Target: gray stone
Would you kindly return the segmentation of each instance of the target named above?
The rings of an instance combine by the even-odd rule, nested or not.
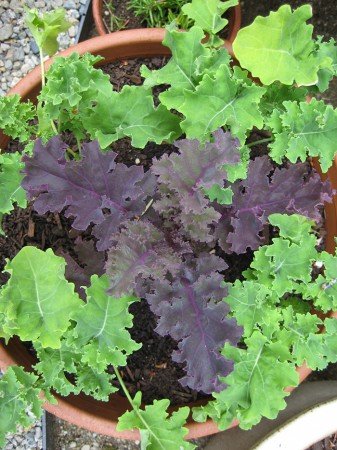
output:
[[[18,12],[22,10],[23,9],[22,6],[21,2],[18,0],[11,0],[10,3],[10,8],[15,11]]]
[[[0,27],[0,41],[4,41],[10,38],[13,32],[13,28],[12,25],[8,24],[6,24]]]
[[[71,26],[68,31],[70,37],[75,37],[76,35],[76,28],[73,26]]]
[[[81,450],[90,450],[90,445],[86,445],[88,444],[84,445],[81,447]]]
[[[75,19],[75,20],[79,18],[80,14],[79,11],[75,10],[71,10],[69,11],[70,13],[71,18]]]
[[[32,40],[30,43],[30,48],[32,52],[33,53],[35,54],[39,54],[39,49],[35,41],[36,40]]]
[[[63,5],[64,8],[67,9],[77,9],[77,7],[76,3],[72,0],[66,0]]]
[[[13,66],[13,64],[11,60],[6,60],[4,65],[6,69],[11,69]]]
[[[16,61],[23,61],[25,56],[24,49],[21,47],[14,47],[13,50],[13,60]]]

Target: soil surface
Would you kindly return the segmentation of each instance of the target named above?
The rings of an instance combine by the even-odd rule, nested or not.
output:
[[[116,28],[111,27],[111,15],[110,10],[107,5],[112,4],[114,9],[114,14],[120,21],[121,25],[123,25],[122,29],[132,29],[141,28],[145,26],[142,22],[140,18],[135,16],[132,11],[128,9],[128,0],[103,0],[103,22],[105,26],[107,31],[117,31]]]

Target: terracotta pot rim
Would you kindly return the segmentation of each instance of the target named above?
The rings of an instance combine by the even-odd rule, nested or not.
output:
[[[92,0],[92,12],[95,25],[97,31],[100,36],[105,36],[103,35],[109,34],[104,23],[102,18],[103,10],[103,0]],[[233,42],[241,26],[241,8],[240,3],[231,9],[231,16],[229,20],[229,35],[228,40],[231,44]]]
[[[110,396],[117,401],[108,403],[108,407],[102,402],[98,402],[91,398],[81,395],[77,397],[71,396],[64,398],[57,396],[58,405],[44,404],[45,409],[58,417],[85,429],[98,433],[131,440],[139,440],[139,431],[116,432],[117,412],[125,411],[126,399],[114,394]],[[116,59],[164,55],[169,55],[168,49],[161,44],[165,31],[161,29],[142,29],[140,30],[128,30],[94,38],[72,47],[60,53],[60,56],[66,56],[74,52],[82,54],[86,52],[104,56],[105,60],[102,64],[110,62]],[[11,365],[21,365],[27,368],[31,368],[32,358],[22,344],[11,340],[8,345],[0,344],[0,369],[4,370]],[[14,87],[10,90],[9,94],[18,94],[24,99],[34,98],[40,90],[41,84],[40,68],[38,67],[31,72]],[[327,218],[327,249],[331,252],[334,248],[334,236],[337,236],[337,200],[335,196],[333,203],[326,206]],[[187,427],[189,431],[188,439],[196,438],[216,433],[219,431],[216,424],[210,420],[204,423],[197,423],[189,420]],[[334,188],[337,188],[337,160],[335,159],[333,167],[330,171],[330,177]],[[301,383],[312,371],[304,365],[298,368]],[[0,147],[5,148],[9,139],[0,133]],[[50,65],[51,61],[47,61],[46,66]],[[337,318],[337,312],[332,315]],[[237,420],[232,425],[237,425]]]

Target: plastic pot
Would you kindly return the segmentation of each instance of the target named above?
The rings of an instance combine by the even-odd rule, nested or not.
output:
[[[92,9],[93,17],[98,34],[102,36],[109,33],[102,19],[103,11],[103,0],[92,0]],[[239,4],[233,8],[231,8],[230,13],[229,22],[228,27],[229,25],[229,35],[228,39],[231,44],[234,40],[237,34],[240,29],[241,23],[241,8]]]
[[[46,402],[44,406],[46,410],[60,418],[78,426],[97,433],[132,440],[139,440],[140,436],[138,431],[116,432],[117,418],[124,413],[129,406],[125,398],[117,394],[113,394],[110,401],[106,403],[97,401],[85,395],[64,397],[56,396],[59,404],[53,405]],[[94,38],[76,45],[62,52],[60,56],[65,56],[75,52],[81,54],[89,52],[95,55],[101,55],[106,59],[99,64],[108,63],[117,59],[125,59],[137,57],[162,56],[169,54],[169,49],[161,44],[165,31],[161,29],[141,29],[122,31],[99,37]],[[4,371],[11,365],[20,365],[29,370],[34,361],[31,355],[18,339],[11,339],[7,345],[0,341],[0,369]],[[9,93],[18,94],[25,100],[29,99],[34,101],[41,88],[41,77],[40,70],[38,66],[16,85]],[[334,237],[337,237],[337,197],[335,197],[333,203],[326,205],[327,250],[333,253],[335,246]],[[194,423],[190,417],[187,424],[189,432],[188,437],[190,439],[210,435],[218,432],[217,424],[210,420],[204,423]],[[336,159],[328,174],[333,188],[337,190],[337,164]],[[298,368],[299,376],[302,382],[312,371],[304,365]],[[9,141],[7,137],[0,133],[0,148],[5,149]],[[48,60],[46,64],[47,68],[53,60]],[[199,402],[189,405],[194,406],[204,403]],[[231,45],[227,43],[227,48],[231,51]],[[236,421],[231,426],[238,425]],[[315,165],[319,169],[316,161]]]

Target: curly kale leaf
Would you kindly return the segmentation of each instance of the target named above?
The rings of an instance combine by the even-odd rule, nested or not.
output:
[[[161,104],[155,107],[151,90],[143,86],[130,86],[126,85],[120,92],[112,92],[109,96],[100,91],[95,99],[96,104],[91,110],[83,119],[83,124],[92,139],[97,139],[103,149],[107,147],[113,142],[124,137],[130,137],[132,145],[137,148],[144,148],[148,142],[154,142],[160,144],[164,141],[171,142],[181,135],[180,120],[178,116],[169,112],[167,108]]]
[[[264,241],[261,234],[268,221],[268,215],[275,213],[299,213],[316,220],[320,220],[319,207],[323,205],[325,201],[331,201],[332,191],[328,182],[322,182],[318,174],[314,172],[308,175],[308,165],[299,163],[285,168],[278,168],[273,171],[271,163],[267,155],[250,161],[247,179],[233,184],[233,204],[229,207],[224,206],[216,208],[222,212],[222,217],[216,228],[215,235],[219,240],[220,246],[226,251],[231,251],[237,253],[245,253],[249,247],[253,250],[257,249]]]
[[[59,45],[57,39],[60,33],[65,32],[70,28],[71,24],[70,22],[66,20],[66,11],[62,7],[49,12],[40,15],[38,9],[26,9],[26,14],[25,21],[39,48],[44,52],[50,56],[54,55],[58,51]]]
[[[280,411],[286,407],[285,397],[290,394],[284,390],[289,386],[297,386],[299,379],[294,363],[288,361],[283,356],[283,352],[287,353],[287,347],[281,343],[276,347],[260,331],[256,331],[244,341],[248,349],[239,349],[226,344],[223,351],[225,357],[234,360],[234,371],[223,380],[229,386],[220,393],[214,394],[215,400],[200,408],[194,410],[193,416],[196,421],[205,421],[208,415],[216,422],[220,430],[225,430],[235,418],[239,420],[241,429],[249,429],[260,421],[263,416],[274,420]]]
[[[179,250],[175,245],[171,245],[165,238],[165,234],[148,221],[137,221],[127,223],[120,233],[113,236],[116,245],[110,249],[106,266],[106,273],[110,277],[111,283],[109,291],[111,295],[118,296],[132,292],[136,289],[138,279],[156,278],[162,278],[168,273],[174,274],[178,270],[181,260],[181,253],[184,249]]]
[[[0,155],[0,216],[8,213],[13,210],[13,204],[15,203],[20,207],[24,208],[27,204],[26,193],[21,186],[23,175],[20,173],[23,168],[23,164],[21,161],[21,155],[16,152],[16,153]]]
[[[109,283],[107,276],[99,277],[95,275],[91,279],[91,285],[86,290],[87,302],[80,305],[74,311],[70,313],[71,325],[63,334],[59,348],[43,348],[39,342],[34,342],[39,361],[34,367],[41,376],[41,382],[43,387],[47,392],[52,389],[62,395],[77,394],[83,392],[99,400],[107,401],[110,394],[118,390],[111,383],[113,375],[107,372],[108,365],[113,364],[121,366],[126,365],[126,356],[139,348],[139,344],[132,340],[127,329],[132,327],[133,316],[128,312],[129,305],[137,299],[129,296],[114,298],[106,294]]]
[[[133,410],[125,412],[119,419],[117,430],[120,431],[134,429],[140,430],[143,449],[154,450],[172,450],[181,449],[192,450],[196,448],[194,445],[184,440],[188,430],[183,426],[186,422],[189,412],[189,407],[182,407],[177,411],[172,413],[170,417],[167,411],[170,403],[168,399],[155,400],[152,405],[148,405],[143,409],[141,409],[141,394],[139,391],[132,401]]]
[[[253,76],[259,78],[264,85],[269,85],[275,81],[279,81],[286,85],[298,84],[306,86],[315,85],[318,80],[319,69],[332,67],[332,59],[318,52],[315,43],[312,38],[313,26],[305,22],[312,17],[312,8],[309,4],[302,6],[292,12],[290,5],[282,5],[277,12],[271,12],[268,17],[258,16],[251,25],[240,30],[233,44],[234,53],[239,62],[241,67],[249,70]]]
[[[218,272],[226,269],[227,265],[219,258],[213,255],[203,254],[195,259],[189,259],[184,263],[172,282],[164,279],[155,281],[153,285],[153,293],[146,296],[151,309],[158,317],[156,332],[163,336],[169,335],[178,342],[178,350],[173,353],[173,361],[185,364],[186,376],[179,380],[182,385],[206,393],[219,392],[225,387],[218,377],[227,375],[233,368],[232,361],[222,357],[219,351],[227,340],[236,346],[243,332],[237,325],[235,320],[228,318],[229,307],[221,299],[226,295],[227,289],[221,286],[223,276]]]
[[[310,103],[304,102],[299,103],[288,101],[284,102],[284,111],[275,111],[270,119],[269,124],[273,131],[275,139],[270,145],[270,157],[280,164],[284,156],[294,163],[298,160],[305,161],[308,156],[318,157],[323,171],[325,172],[330,168],[337,149],[336,138],[337,140],[337,130],[336,126],[337,114],[337,110],[330,105],[326,105],[323,101],[312,99]]]
[[[29,101],[22,103],[19,94],[11,95],[0,97],[0,128],[5,134],[13,139],[19,139],[19,141],[24,143],[28,141],[32,135],[36,134],[37,131],[35,126],[31,125],[31,121],[36,118],[36,107]]]
[[[231,137],[231,133],[225,133],[220,129],[213,134],[214,142],[203,144],[196,140],[181,140],[174,143],[180,153],[173,153],[169,156],[163,155],[160,160],[154,159],[151,169],[154,174],[158,176],[159,190],[161,197],[153,204],[156,210],[164,214],[171,210],[177,210],[175,221],[183,226],[184,231],[194,239],[204,242],[209,242],[214,239],[210,234],[210,226],[218,221],[220,216],[210,204],[209,200],[204,193],[211,189],[216,185],[221,191],[228,176],[224,167],[234,165],[240,161],[240,155],[238,151],[239,142]]]
[[[7,338],[17,335],[24,341],[39,341],[43,347],[59,348],[62,335],[69,328],[70,316],[81,304],[79,297],[74,291],[74,285],[67,282],[64,276],[66,262],[60,257],[54,255],[53,251],[49,249],[44,252],[34,247],[27,246],[21,249],[19,253],[7,264],[5,269],[11,276],[9,281],[0,292],[0,311],[3,317],[1,325],[1,335]]]
[[[184,101],[178,110],[184,115],[184,119],[181,123],[181,128],[188,138],[194,138],[205,141],[213,131],[225,125],[229,127],[233,136],[237,137],[243,145],[247,134],[253,127],[263,128],[263,119],[259,107],[260,101],[265,92],[265,88],[249,83],[246,78],[242,79],[238,74],[238,70],[233,72],[227,65],[221,65],[214,73],[205,75],[194,91],[184,90]]]
[[[140,348],[140,345],[133,341],[127,329],[132,327],[132,321],[133,317],[128,311],[129,306],[138,299],[127,295],[119,298],[110,297],[106,294],[109,284],[109,280],[107,276],[98,277],[96,274],[91,277],[91,285],[86,289],[87,297],[87,301],[72,315],[72,319],[76,321],[76,326],[73,331],[73,341],[78,348],[82,348],[82,361],[93,367],[99,372],[103,372],[109,364],[118,366],[122,366],[126,365],[126,357]]]
[[[288,101],[295,102],[305,102],[308,94],[308,89],[304,87],[295,88],[291,86],[284,85],[279,82],[274,82],[274,83],[266,87],[266,92],[263,96],[260,103],[260,109],[268,124],[270,118],[273,114],[277,114],[278,111],[284,114],[285,110],[284,102]]]
[[[332,65],[328,67],[319,70],[318,75],[318,81],[317,86],[320,92],[324,92],[329,88],[329,84],[333,77],[337,75],[337,48],[336,41],[332,38],[327,42],[323,42],[321,36],[319,36],[316,42],[318,49],[318,53],[322,58],[327,57],[331,58],[332,62]]]
[[[67,331],[61,341],[61,345],[59,349],[46,348],[42,348],[38,343],[34,343],[34,345],[39,361],[34,367],[36,371],[40,374],[42,387],[50,400],[54,400],[50,390],[55,391],[63,396],[67,396],[71,393],[77,395],[81,392],[92,396],[97,400],[108,401],[110,394],[118,390],[111,382],[113,379],[113,375],[106,372],[99,372],[97,368],[82,361],[82,349],[67,342],[69,334]]]
[[[228,65],[230,60],[228,52],[224,49],[214,50],[208,48],[202,44],[204,34],[201,28],[196,26],[185,32],[178,31],[174,26],[168,26],[163,44],[170,48],[172,57],[168,63],[162,68],[158,70],[149,70],[146,66],[142,66],[141,73],[144,78],[144,86],[168,85],[171,86],[159,95],[160,102],[169,109],[180,111],[180,107],[184,102],[184,91],[194,91],[206,73],[213,73],[222,65]]]
[[[23,160],[25,164],[25,176],[22,185],[31,200],[35,198],[34,207],[40,215],[48,211],[59,212],[66,208],[65,213],[67,217],[74,217],[73,228],[84,231],[91,223],[102,226],[104,222],[108,221],[108,229],[110,234],[116,231],[122,222],[141,213],[145,209],[149,186],[148,175],[144,176],[143,168],[136,166],[128,167],[123,164],[115,164],[116,153],[110,152],[103,154],[100,150],[98,144],[94,142],[83,145],[82,160],[78,161],[65,161],[65,146],[59,137],[54,137],[44,147],[39,139],[36,143],[32,157],[25,156]],[[98,245],[98,250],[105,250],[109,244],[109,236],[101,236],[99,228],[94,230],[102,240]],[[142,189],[142,183],[146,184],[146,189]]]
[[[97,103],[97,98],[99,93],[107,97],[111,95],[113,90],[109,77],[100,70],[92,67],[103,58],[87,53],[81,56],[76,53],[72,53],[69,57],[56,57],[50,68],[46,74],[47,81],[39,96],[39,101],[44,104],[43,109],[43,115],[48,117],[48,121],[52,120],[57,122],[59,131],[71,131],[78,140],[86,137],[86,130],[83,124],[83,120],[91,112],[93,105]]]
[[[36,420],[42,416],[42,405],[43,401],[40,397],[40,389],[37,385],[37,381],[38,377],[32,373],[25,372],[22,367],[14,366],[10,366],[0,380],[0,407],[1,411],[0,422],[0,445],[3,449],[5,445],[5,437],[8,432],[15,432],[17,426],[20,425],[24,427],[32,426]]]
[[[190,19],[194,20],[195,25],[200,27],[203,30],[210,35],[210,42],[207,44],[214,46],[218,46],[222,45],[224,41],[220,37],[215,35],[228,25],[228,20],[223,16],[228,9],[237,5],[239,0],[229,0],[225,1],[217,0],[210,0],[206,3],[202,0],[192,0],[191,2],[182,6],[182,10]]]

